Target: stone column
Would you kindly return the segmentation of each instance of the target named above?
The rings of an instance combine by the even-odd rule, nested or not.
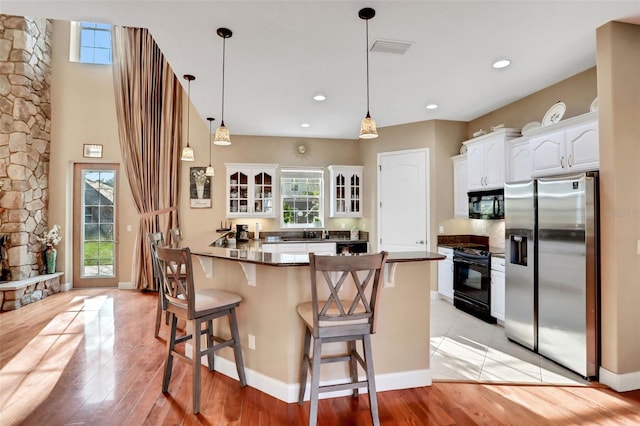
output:
[[[44,19],[0,15],[0,184],[0,234],[8,235],[7,252],[11,280],[19,280],[40,274],[43,269],[42,245],[37,239],[48,227],[48,174],[51,133],[50,85],[51,77],[51,23]]]

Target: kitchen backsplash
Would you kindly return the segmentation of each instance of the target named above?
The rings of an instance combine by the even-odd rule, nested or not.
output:
[[[444,230],[441,234],[447,235],[458,234],[464,234],[488,236],[490,240],[490,246],[494,249],[504,249],[505,243],[505,224],[504,220],[487,220],[465,219],[450,219],[442,223],[441,226],[444,226]]]

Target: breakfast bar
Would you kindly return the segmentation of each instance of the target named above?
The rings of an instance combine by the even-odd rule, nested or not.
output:
[[[259,242],[252,242],[235,248],[209,247],[201,249],[192,249],[196,287],[208,287],[240,293],[243,300],[237,311],[243,353],[248,384],[285,402],[296,402],[299,385],[298,380],[302,350],[304,329],[295,308],[299,303],[311,300],[308,254],[271,253],[263,251]],[[379,391],[430,385],[429,360],[429,332],[430,270],[432,262],[444,259],[442,255],[425,251],[389,253],[384,280],[379,299],[377,332],[372,338],[377,387]],[[237,377],[231,349],[223,349],[216,358],[216,370],[231,377]],[[330,381],[345,377],[344,365],[323,366],[321,381]]]

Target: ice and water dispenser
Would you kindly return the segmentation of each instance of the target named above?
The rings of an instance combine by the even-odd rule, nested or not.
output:
[[[509,258],[510,263],[518,265],[527,266],[527,243],[528,237],[525,235],[521,235],[511,234],[510,237],[510,260]]]

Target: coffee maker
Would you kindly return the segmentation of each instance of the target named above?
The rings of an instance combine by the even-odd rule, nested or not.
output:
[[[236,227],[236,241],[240,242],[244,242],[249,241],[249,236],[248,225],[237,224]]]

